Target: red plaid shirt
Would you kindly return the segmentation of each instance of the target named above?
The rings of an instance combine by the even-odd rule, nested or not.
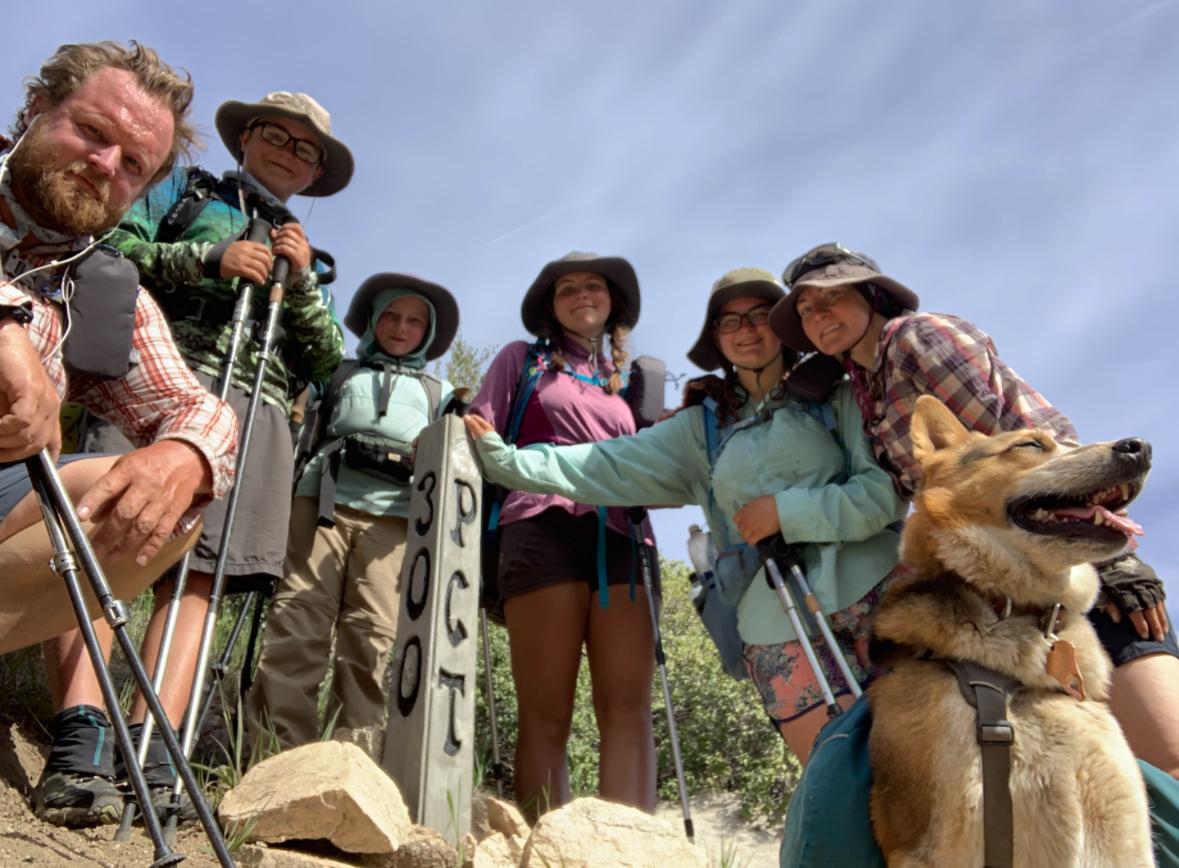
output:
[[[163,315],[148,292],[140,290],[136,301],[131,370],[122,378],[105,380],[85,375],[67,376],[58,344],[63,327],[59,304],[25,292],[20,286],[0,280],[0,304],[19,305],[32,300],[34,318],[26,331],[61,399],[79,403],[98,416],[114,424],[138,447],[163,439],[181,439],[201,452],[213,472],[213,497],[224,497],[233,483],[238,424],[231,408],[202,387],[179,354]],[[22,254],[28,262],[49,261],[51,256],[63,255],[61,250],[44,249]]]
[[[991,338],[968,321],[946,314],[921,313],[895,318],[887,323],[881,335],[872,370],[859,369],[854,377],[866,431],[881,466],[890,473],[900,494],[911,497],[919,481],[919,467],[912,454],[910,426],[917,398],[924,393],[940,399],[969,429],[986,434],[1025,428],[1047,429],[1060,442],[1076,443],[1076,433],[1070,421],[998,357]]]

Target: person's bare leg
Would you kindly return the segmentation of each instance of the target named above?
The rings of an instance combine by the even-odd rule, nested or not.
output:
[[[213,577],[205,572],[190,571],[181,600],[163,683],[158,693],[165,711],[174,728],[178,729],[182,723],[192,687]],[[155,605],[141,645],[141,656],[150,677],[154,678],[155,668],[174,585],[175,577],[169,577],[155,588]],[[147,711],[146,702],[138,692],[132,709],[131,722],[140,723],[144,721]]]
[[[1179,702],[1176,698],[1176,687],[1179,683],[1179,659],[1167,653],[1157,653],[1138,658],[1114,669],[1111,687],[1110,707],[1121,727],[1134,754],[1139,758],[1179,779]]]
[[[655,665],[653,636],[645,589],[637,588],[634,603],[629,598],[629,584],[609,587],[609,606],[603,609],[598,604],[596,595],[590,600],[588,651],[592,679],[595,714],[600,735],[599,793],[603,799],[633,806],[649,812],[654,812],[656,793],[656,770],[651,711],[651,685]]]
[[[807,763],[817,734],[830,719],[826,707],[821,705],[792,720],[778,725],[779,732],[789,748],[803,766]],[[838,704],[846,710],[853,704],[854,698],[849,695],[836,697]]]
[[[582,646],[585,637],[589,588],[582,582],[568,582],[528,592],[509,599],[505,605],[505,618],[509,634],[511,659],[519,712],[519,728],[516,755],[516,802],[531,821],[546,811],[566,803],[570,798],[566,749],[572,719],[574,696]]]

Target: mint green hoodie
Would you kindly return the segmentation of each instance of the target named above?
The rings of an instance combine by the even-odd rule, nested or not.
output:
[[[327,427],[325,442],[351,434],[370,434],[391,439],[407,448],[430,421],[428,396],[420,378],[423,374],[426,351],[434,339],[436,328],[434,307],[423,296],[410,290],[390,289],[376,294],[368,327],[358,344],[358,359],[379,363],[380,367],[360,367],[343,383]],[[347,466],[342,461],[337,479],[335,503],[374,515],[408,517],[411,489]],[[422,298],[429,308],[430,320],[423,343],[411,353],[399,358],[388,356],[380,349],[374,334],[375,322],[392,301],[406,294]],[[324,459],[318,456],[309,462],[296,487],[296,496],[318,497]],[[454,388],[443,380],[439,412],[449,401]],[[387,379],[390,387],[388,400],[381,415],[381,391]]]
[[[862,430],[861,418],[849,384],[843,383],[832,397],[842,447],[822,423],[791,398],[772,403],[769,420],[736,430],[723,446],[710,473],[705,441],[704,408],[692,407],[629,437],[560,447],[540,443],[521,449],[505,444],[496,433],[479,439],[478,450],[488,479],[507,488],[562,495],[580,502],[614,506],[645,504],[678,505],[701,505],[720,549],[742,542],[731,519],[743,505],[762,495],[774,496],[784,539],[799,545],[807,577],[825,612],[831,613],[855,603],[885,577],[897,562],[898,535],[887,527],[905,516],[908,504],[897,495],[886,472],[878,466]],[[741,638],[748,644],[776,644],[796,638],[777,598],[760,570],[738,602],[738,625]],[[738,414],[744,420],[756,414],[749,403]]]

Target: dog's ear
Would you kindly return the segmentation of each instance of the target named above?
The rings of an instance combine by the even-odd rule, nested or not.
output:
[[[914,456],[921,463],[938,451],[955,447],[969,439],[969,432],[949,409],[937,399],[928,395],[918,397],[910,431]]]

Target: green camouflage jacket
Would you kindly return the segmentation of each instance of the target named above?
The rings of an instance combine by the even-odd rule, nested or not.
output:
[[[237,282],[207,275],[205,261],[214,246],[243,232],[248,222],[234,195],[214,195],[175,240],[160,240],[161,224],[188,187],[190,168],[179,167],[133,206],[107,240],[138,266],[143,286],[152,292],[169,318],[176,343],[192,368],[215,377],[221,373],[230,342],[232,301],[236,298]],[[292,393],[304,381],[327,380],[345,354],[343,336],[329,290],[320,285],[316,271],[323,273],[325,266],[317,261],[314,268],[297,271],[287,284],[280,323],[287,337],[283,349],[267,367],[262,399],[289,413]],[[260,345],[252,333],[242,345],[232,376],[232,384],[249,392],[257,369]],[[272,209],[284,207],[245,174],[227,173],[218,186],[235,190],[239,182],[247,196],[260,196]],[[266,290],[255,290],[251,307],[252,317],[265,322]],[[208,304],[205,317],[195,318],[204,299]]]

